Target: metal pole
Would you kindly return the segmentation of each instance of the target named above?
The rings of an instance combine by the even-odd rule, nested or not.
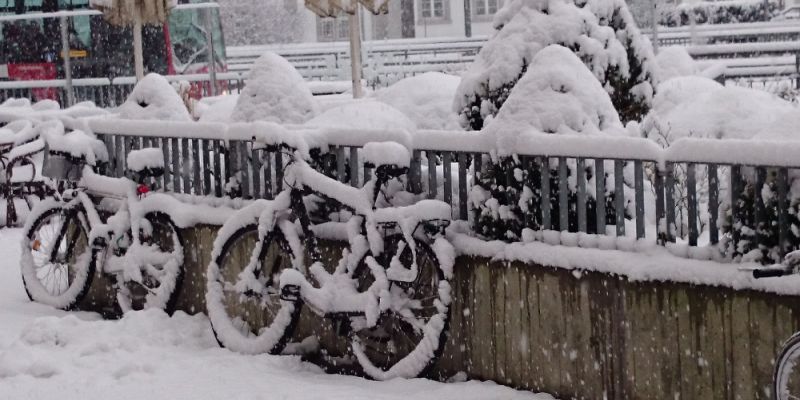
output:
[[[652,40],[654,52],[658,54],[659,46],[659,38],[658,34],[659,26],[658,4],[657,0],[651,0],[652,4],[651,10],[652,30]]]
[[[212,9],[208,8],[204,10],[206,36],[208,56],[208,70],[210,82],[210,95],[215,96],[218,94],[217,87],[216,62],[214,49],[213,32],[213,22]]]
[[[133,29],[135,74],[138,82],[144,77],[144,73],[142,41],[142,20],[140,7],[137,5],[134,9],[134,24]]]
[[[472,31],[471,8],[471,0],[464,0],[464,21],[465,37],[472,37]]]
[[[360,21],[359,14],[357,9],[358,5],[356,5],[356,8],[353,13],[349,15],[350,50],[351,62],[351,70],[353,90],[353,98],[361,98],[363,94],[361,84],[362,69],[361,52]]]
[[[66,97],[63,101],[66,108],[74,104],[74,94],[72,78],[71,61],[69,37],[69,23],[68,18],[65,14],[60,17],[60,27],[62,54],[64,70],[65,86]]]

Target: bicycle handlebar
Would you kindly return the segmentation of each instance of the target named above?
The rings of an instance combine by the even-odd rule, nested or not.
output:
[[[793,268],[770,268],[766,269],[756,269],[752,271],[754,279],[757,279],[773,277],[778,277],[790,275],[794,274]]]

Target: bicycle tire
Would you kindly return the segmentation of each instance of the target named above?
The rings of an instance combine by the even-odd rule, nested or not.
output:
[[[800,358],[800,332],[797,332],[785,342],[775,364],[773,375],[773,399],[778,400],[785,400],[796,399],[800,394],[800,370],[798,370]]]
[[[154,271],[162,275],[156,276],[147,270],[151,268],[144,268],[141,282],[117,278],[117,289],[116,298],[118,306],[123,313],[131,310],[136,311],[151,308],[160,308],[170,315],[174,313],[178,297],[180,293],[184,277],[183,258],[183,241],[177,227],[166,214],[158,212],[145,214],[144,220],[148,223],[140,233],[140,240],[144,246],[157,246],[160,252],[169,254],[169,260],[162,265],[149,265]]]
[[[65,208],[60,204],[52,202],[42,202],[32,213],[23,238],[20,264],[23,283],[27,295],[30,300],[49,305],[59,309],[72,310],[85,297],[94,277],[97,263],[95,251],[89,242],[89,231],[79,209]],[[60,262],[52,263],[54,256],[59,257]]]
[[[208,314],[214,334],[220,346],[244,354],[279,354],[293,334],[302,308],[302,302],[281,300],[279,294],[279,277],[282,269],[291,268],[294,256],[280,229],[276,227],[271,231],[266,233],[263,240],[259,240],[259,225],[254,223],[241,227],[228,237],[218,237],[215,242],[215,248],[212,254],[212,262],[208,267],[206,301]],[[266,296],[237,289],[237,284],[241,289],[240,275],[253,261],[260,263],[253,266],[253,277],[262,283]],[[271,265],[271,270],[265,275],[262,269],[264,265]],[[221,247],[217,247],[217,243],[222,243]]]
[[[443,268],[439,258],[433,248],[425,242],[415,239],[418,273],[412,282],[390,281],[390,293],[394,297],[391,302],[393,308],[400,304],[409,305],[407,309],[391,309],[384,312],[380,317],[377,325],[373,328],[356,330],[351,335],[351,345],[356,358],[366,374],[373,379],[382,380],[397,378],[413,378],[425,375],[441,355],[445,343],[450,317],[450,268]],[[398,258],[406,269],[412,266],[412,254],[403,235],[397,234],[387,237],[384,241],[384,251],[376,261],[384,267],[388,266],[399,245],[406,242],[406,246]],[[370,272],[363,261],[356,270],[356,275],[359,279],[359,290],[366,290],[371,283]],[[414,319],[420,318],[415,327],[406,313],[411,311]],[[408,343],[401,343],[396,336],[402,333],[408,339]],[[419,301],[419,307],[413,311],[414,301]],[[404,295],[408,298],[397,298]],[[419,322],[425,322],[420,327]]]

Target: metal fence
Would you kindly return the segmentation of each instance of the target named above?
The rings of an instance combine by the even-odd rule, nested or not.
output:
[[[557,192],[556,203],[544,195],[528,217],[539,221],[538,230],[562,244],[578,243],[601,247],[626,248],[644,243],[660,243],[680,255],[709,259],[725,259],[755,250],[779,260],[794,247],[792,237],[798,228],[790,188],[800,166],[794,155],[800,154],[800,144],[739,141],[683,140],[664,150],[647,140],[627,138],[613,146],[584,146],[582,151],[568,143],[560,145],[558,137],[546,137],[521,149],[516,156],[525,171],[551,171],[539,176],[538,188],[544,193]],[[223,125],[193,125],[191,136],[155,136],[147,126],[129,130],[122,128],[109,129],[113,122],[94,129],[108,147],[112,159],[107,171],[109,175],[122,176],[125,170],[125,153],[143,147],[161,147],[169,171],[157,182],[169,191],[204,196],[228,196],[269,199],[282,189],[285,155],[255,149],[248,135],[228,135]],[[421,197],[441,199],[453,206],[453,218],[475,222],[474,210],[469,202],[470,190],[491,159],[488,153],[464,149],[486,148],[484,138],[476,133],[427,131],[412,135],[414,150],[406,183],[408,191]],[[354,186],[361,186],[373,173],[360,162],[361,143],[352,137],[337,140],[334,134],[325,157],[317,157],[318,166],[328,175]],[[593,193],[630,193],[614,197],[613,205],[598,201],[594,219],[590,220],[586,205]],[[186,132],[189,127],[178,124],[168,127],[173,132]],[[572,211],[577,212],[577,224],[570,224],[566,216]],[[723,243],[734,252],[723,256],[719,244]],[[445,141],[440,139],[457,135],[464,139]],[[354,133],[356,138],[376,135]],[[606,217],[613,214],[615,219],[611,224]]]

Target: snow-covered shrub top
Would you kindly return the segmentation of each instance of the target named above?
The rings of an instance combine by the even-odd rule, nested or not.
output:
[[[660,75],[659,76],[662,80],[666,80],[677,77],[696,75],[701,71],[696,63],[689,54],[684,46],[668,46],[660,49],[656,58],[659,68]]]
[[[255,61],[250,71],[244,88],[238,100],[231,116],[231,121],[242,122],[264,121],[280,123],[300,124],[314,117],[317,113],[318,108],[312,93],[304,79],[288,61],[275,53],[267,52]]]
[[[459,129],[457,116],[452,110],[452,102],[460,82],[460,77],[437,72],[429,72],[403,79],[386,88],[377,91],[373,94],[374,98],[393,107],[402,112],[415,123],[418,129],[451,130]]]
[[[152,120],[191,121],[192,119],[183,101],[170,83],[162,76],[154,73],[150,73],[137,83],[127,100],[117,110],[119,116],[126,119],[145,120]]]
[[[594,135],[609,129],[622,129],[622,125],[608,95],[598,81],[576,55],[564,46],[552,45],[538,52],[532,61],[525,75],[519,80],[497,115],[488,125],[485,130],[497,136],[499,154],[514,154],[521,133],[548,134],[546,133]]]
[[[305,125],[314,127],[327,128],[344,128],[390,130],[405,130],[411,132],[416,131],[416,125],[404,114],[390,105],[369,99],[346,103],[328,110],[307,122]]]
[[[205,97],[195,104],[195,112],[200,122],[230,122],[233,111],[238,101],[239,95],[237,94],[230,94],[211,97]]]
[[[646,112],[653,93],[657,65],[649,41],[639,31],[623,0],[590,0],[586,1],[556,0],[511,0],[497,13],[494,20],[495,34],[482,48],[475,62],[463,76],[454,103],[454,110],[460,114],[462,126],[476,130],[482,128],[485,118],[496,114],[516,81],[522,76],[537,53],[550,44],[559,44],[573,50],[612,96],[612,101],[625,121],[641,118]]]
[[[679,138],[686,137],[720,139],[750,139],[755,137],[786,140],[800,140],[800,134],[797,130],[800,110],[797,105],[760,90],[733,86],[725,87],[710,79],[699,77],[680,77],[667,80],[661,84],[653,103],[653,109],[642,125],[645,135],[666,147]]]

